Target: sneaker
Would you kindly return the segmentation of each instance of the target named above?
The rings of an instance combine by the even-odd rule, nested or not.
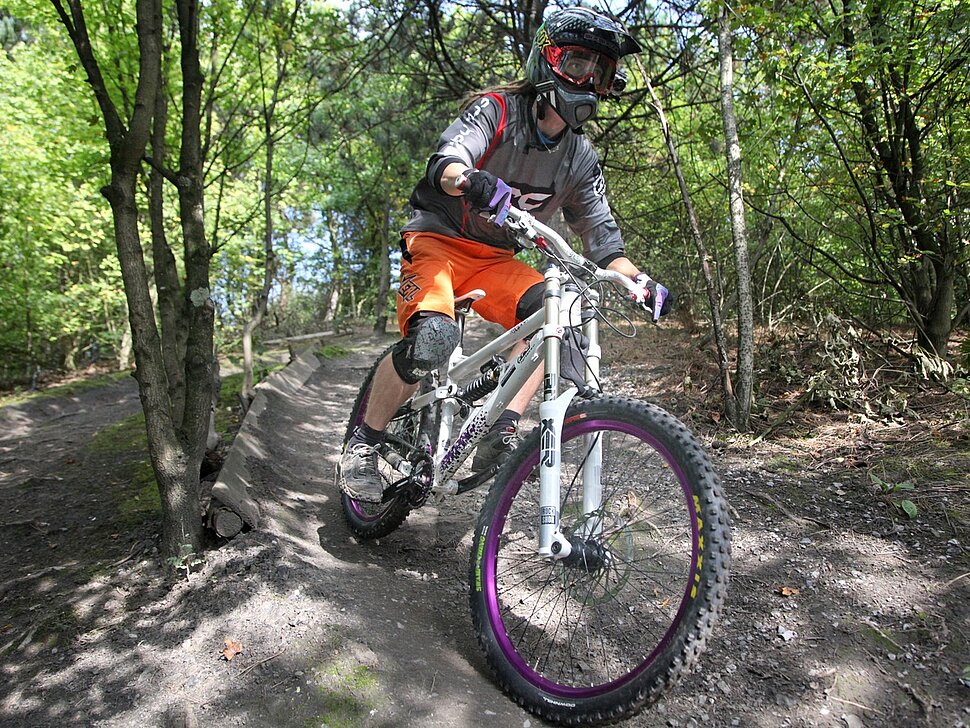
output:
[[[383,482],[377,467],[378,447],[359,442],[350,446],[342,456],[338,467],[339,477],[338,481],[340,489],[351,498],[360,501],[372,503],[381,503],[383,495]]]
[[[477,472],[482,471],[493,465],[500,465],[509,459],[512,452],[518,444],[517,428],[511,426],[487,432],[479,444],[472,465],[472,469]]]

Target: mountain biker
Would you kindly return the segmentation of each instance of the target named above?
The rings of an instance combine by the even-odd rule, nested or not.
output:
[[[460,337],[454,314],[454,297],[481,287],[488,295],[472,305],[478,314],[509,329],[542,307],[543,275],[515,258],[515,244],[502,225],[512,203],[545,223],[560,208],[571,229],[583,240],[585,255],[598,265],[630,276],[650,291],[650,303],[665,314],[669,306],[666,289],[649,278],[625,256],[623,242],[605,195],[605,183],[596,153],[583,133],[583,124],[594,118],[600,101],[621,91],[626,79],[616,68],[622,57],[641,51],[640,45],[618,22],[583,7],[552,12],[537,31],[526,66],[526,79],[475,95],[444,133],[411,197],[412,215],[402,231],[402,266],[397,301],[399,326],[403,337],[377,366],[363,423],[351,436],[339,465],[339,487],[353,499],[381,503],[384,486],[377,468],[377,450],[389,421],[426,373],[446,364]],[[476,470],[507,459],[515,444],[518,420],[541,382],[541,367],[511,402],[480,443],[472,467]]]

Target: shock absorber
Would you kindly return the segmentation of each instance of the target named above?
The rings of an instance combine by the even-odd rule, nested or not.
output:
[[[496,388],[505,361],[500,357],[494,357],[481,368],[482,374],[458,393],[458,397],[466,403],[471,404],[488,394]]]

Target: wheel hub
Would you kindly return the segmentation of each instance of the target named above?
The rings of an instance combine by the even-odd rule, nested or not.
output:
[[[611,561],[611,552],[604,544],[592,539],[586,540],[576,534],[568,538],[571,548],[569,555],[559,560],[563,566],[575,568],[590,574],[598,572]]]

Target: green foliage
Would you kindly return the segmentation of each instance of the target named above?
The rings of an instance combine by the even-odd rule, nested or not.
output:
[[[879,477],[870,471],[869,475],[870,481],[876,485],[882,495],[891,495],[903,491],[909,491],[914,489],[913,485],[907,482],[899,483],[889,483]]]
[[[118,492],[115,496],[118,502],[118,524],[127,529],[132,528],[144,522],[155,522],[161,516],[162,508],[160,495],[154,472],[150,463],[147,459],[131,467],[131,482],[125,490]]]
[[[965,374],[970,374],[970,335],[961,342],[959,349],[959,370]]]
[[[25,34],[23,26],[19,19],[10,14],[5,9],[0,9],[0,50],[9,51],[19,43],[25,41]]]
[[[323,346],[318,355],[325,359],[332,359],[344,357],[349,353],[349,350],[339,345],[330,344]]]
[[[774,115],[771,137],[777,140],[780,154],[775,168],[799,175],[786,178],[784,186],[769,184],[752,203],[784,217],[795,255],[838,286],[835,291],[856,314],[869,320],[911,321],[922,344],[945,345],[955,301],[967,300],[965,265],[967,246],[965,236],[953,236],[967,210],[970,164],[965,153],[970,116],[966,103],[967,77],[955,71],[970,59],[970,29],[960,2],[934,4],[896,0],[831,6],[745,6],[740,22],[754,31],[753,55],[767,83],[751,88]]]
[[[89,450],[96,453],[125,453],[133,451],[143,452],[147,455],[147,444],[144,413],[137,413],[122,420],[99,430],[88,445]]]
[[[80,81],[67,49],[56,34],[40,33],[37,42],[18,45],[6,54],[0,54],[0,107],[8,110],[0,139],[0,242],[0,348],[0,382],[28,381],[35,369],[70,369],[109,354],[120,338],[125,310],[118,265],[114,256],[109,215],[97,188],[103,180],[105,145],[90,120],[97,113]]]
[[[240,396],[243,377],[242,372],[221,377],[221,384],[219,394],[219,401],[215,411],[215,427],[216,431],[224,441],[229,441],[240,426],[243,414],[240,407]]]
[[[73,396],[85,391],[102,387],[114,381],[118,381],[132,375],[125,371],[90,376],[65,383],[34,390],[25,389],[21,387],[14,387],[9,394],[0,395],[0,407],[16,404],[34,399],[52,397]]]
[[[817,343],[813,365],[812,385],[814,389],[814,401],[826,403],[832,410],[845,409],[859,412],[872,419],[891,419],[907,416],[909,412],[909,396],[906,385],[914,383],[913,377],[904,373],[890,372],[891,376],[885,379],[879,375],[879,366],[873,363],[881,357],[877,348],[870,343],[866,334],[850,323],[831,313],[816,324]]]
[[[92,455],[111,458],[114,463],[114,479],[104,484],[105,492],[115,505],[114,525],[121,530],[129,531],[147,523],[156,522],[161,517],[162,507],[160,493],[149,457],[144,413],[140,412],[98,431],[87,446],[87,451]]]
[[[915,519],[918,515],[918,508],[910,499],[903,499],[896,505],[911,519]]]
[[[166,559],[166,563],[176,572],[184,571],[184,577],[188,579],[192,571],[200,567],[204,564],[204,560],[200,555],[195,553],[191,543],[183,543],[180,547],[179,554]]]
[[[870,472],[869,475],[870,480],[876,487],[881,495],[887,497],[896,495],[902,492],[914,490],[915,486],[908,482],[896,483],[890,483]],[[918,509],[915,503],[909,499],[904,498],[898,500],[894,499],[890,499],[892,503],[904,513],[911,520],[917,518],[918,514]]]
[[[756,2],[735,7],[736,104],[741,142],[757,314],[763,323],[813,324],[833,316],[844,323],[824,328],[817,347],[816,401],[878,417],[905,416],[908,396],[904,390],[870,386],[873,373],[864,366],[865,334],[843,321],[857,320],[878,331],[904,323],[927,328],[933,300],[949,305],[951,321],[969,298],[966,238],[970,192],[970,88],[970,33],[963,4],[891,1],[851,6]],[[274,177],[270,188],[275,274],[265,326],[276,336],[327,330],[374,317],[382,266],[389,257],[393,281],[399,260],[397,232],[406,219],[408,196],[464,92],[519,77],[529,38],[508,37],[533,23],[520,7],[420,6],[378,3],[248,5],[215,0],[201,13],[201,57],[209,62],[206,128],[206,224],[215,249],[211,283],[218,313],[219,350],[233,351],[258,299],[265,267],[266,119],[271,114]],[[70,368],[117,355],[128,326],[110,215],[99,190],[106,180],[107,149],[97,106],[51,4],[16,0],[0,14],[0,190],[0,382],[29,382],[38,370]],[[630,94],[602,107],[601,118],[585,130],[601,154],[611,200],[631,258],[678,293],[678,314],[705,331],[708,317],[696,252],[656,115],[643,99],[648,76],[664,102],[727,320],[733,319],[735,277],[725,191],[725,166],[711,2],[687,13],[674,4],[634,5],[625,18],[647,47],[639,62],[628,62]],[[138,62],[131,0],[111,0],[84,7],[97,55],[111,72],[108,91],[120,108],[130,110]],[[870,96],[891,152],[909,143],[889,122],[911,109],[921,152],[891,176],[872,153],[859,102]],[[167,50],[164,62],[171,104],[168,131],[169,163],[179,154],[181,97],[177,47]],[[965,338],[957,361],[916,353],[924,377],[959,381],[970,369],[970,347]],[[179,227],[172,185],[167,185],[165,230],[179,258]],[[795,383],[801,375],[791,362],[769,360],[764,367]],[[954,281],[951,299],[938,286],[944,279]]]
[[[315,683],[317,696],[323,704],[324,712],[306,724],[315,726],[326,725],[336,728],[344,726],[348,728],[366,723],[367,716],[383,704],[377,676],[371,667],[343,658],[338,658],[332,661],[319,666],[311,671],[311,681]]]

